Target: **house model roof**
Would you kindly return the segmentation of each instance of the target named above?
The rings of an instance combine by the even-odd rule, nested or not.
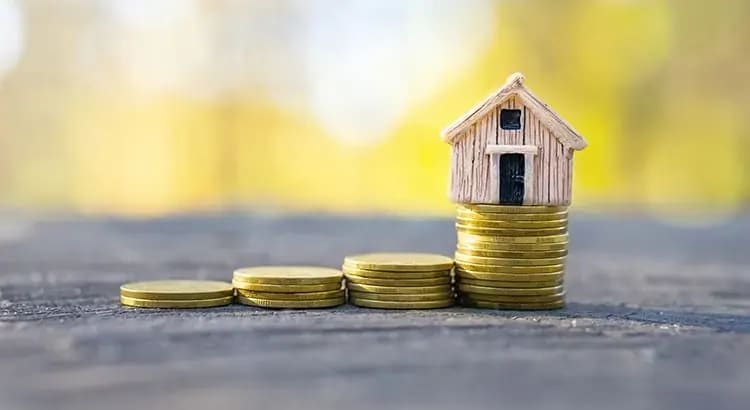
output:
[[[580,150],[586,147],[587,143],[583,136],[564,120],[545,103],[533,94],[524,84],[525,77],[519,72],[511,75],[502,87],[442,131],[441,135],[444,141],[453,144],[467,127],[471,125],[511,97],[516,95],[527,108],[531,110],[558,140],[565,146],[572,149]]]

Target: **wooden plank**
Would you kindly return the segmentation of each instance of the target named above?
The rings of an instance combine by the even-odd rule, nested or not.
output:
[[[470,191],[472,172],[470,146],[472,142],[467,135],[462,135],[454,146],[456,150],[457,166],[452,171],[452,178],[455,182],[452,190],[454,194],[454,202],[465,203],[470,202]]]
[[[534,119],[535,139],[536,143],[540,148],[539,154],[537,155],[535,172],[536,176],[535,204],[540,205],[544,203],[543,194],[544,196],[544,187],[543,183],[544,179],[544,175],[543,148],[543,130],[539,127],[540,124],[538,120]]]
[[[541,189],[541,181],[542,177],[541,172],[541,163],[542,159],[541,152],[541,138],[540,131],[537,126],[537,121],[533,113],[525,108],[524,125],[523,131],[525,144],[528,145],[537,147],[537,154],[533,158],[533,178],[531,182],[533,187],[529,203],[533,205],[541,203],[540,199]]]
[[[486,202],[490,196],[490,159],[485,151],[489,141],[490,129],[490,125],[489,118],[483,118],[477,123],[475,140],[476,138],[474,157],[474,165],[477,172],[474,182],[475,186],[473,198],[478,202]]]
[[[497,117],[497,133],[498,131],[497,137],[497,141],[498,145],[510,144],[510,141],[508,131],[503,129],[501,123],[500,112],[508,107],[508,101],[504,101],[499,107],[498,106],[496,111]]]
[[[566,163],[566,159],[563,152],[563,146],[559,141],[556,146],[556,153],[557,161],[556,167],[557,171],[556,192],[556,204],[564,204],[563,191],[564,183],[565,179],[564,164]]]
[[[554,137],[550,137],[550,183],[549,201],[548,204],[556,204],[558,200],[557,195],[557,185],[559,184],[558,173],[558,165],[559,163],[557,155],[557,146],[558,144]]]
[[[500,193],[499,170],[499,155],[490,155],[491,164],[490,168],[491,174],[490,178],[491,182],[491,195],[487,202],[488,203],[499,203]]]
[[[522,105],[522,112],[523,110],[522,119],[522,126],[521,130],[522,140],[521,144],[526,145],[528,144],[528,136],[526,131],[527,129],[527,123],[526,125],[527,117],[527,110],[528,112],[527,107]]]
[[[547,129],[542,126],[541,122],[537,121],[537,125],[541,131],[542,138],[541,139],[541,150],[542,160],[541,164],[542,170],[541,169],[542,179],[541,178],[542,188],[540,201],[540,205],[549,203],[550,163],[550,135]]]
[[[567,197],[567,203],[569,206],[572,202],[572,192],[573,176],[573,172],[574,164],[573,166],[574,154],[574,150],[568,148],[568,157],[567,182],[566,186],[567,192],[566,199]]]
[[[499,164],[495,162],[494,156],[486,155],[486,157],[489,163],[487,173],[487,185],[488,183],[487,195],[484,199],[485,203],[499,203]],[[488,116],[488,132],[487,141],[488,145],[493,142],[497,145],[498,137],[498,111],[493,109]]]
[[[564,174],[565,180],[564,178],[565,183],[563,186],[563,204],[568,206],[569,202],[568,192],[569,170],[569,162],[570,158],[567,154],[567,148],[562,145],[562,154],[564,158]]]
[[[537,146],[525,145],[497,145],[491,144],[486,147],[485,153],[490,154],[515,153],[532,154],[537,155],[539,150]]]
[[[483,166],[486,155],[484,153],[484,146],[486,146],[482,139],[482,123],[478,122],[471,127],[473,143],[472,146],[472,165],[473,171],[472,175],[471,196],[471,203],[477,203],[482,202],[483,196],[483,189],[486,185],[485,173],[487,170]]]
[[[508,145],[521,145],[522,143],[521,133],[523,126],[523,122],[522,125],[521,130],[507,130],[508,134]],[[514,97],[508,98],[507,107],[509,109],[519,109],[520,107],[518,106]]]
[[[542,137],[540,128],[538,126],[538,122],[531,112],[530,121],[533,131],[533,143],[539,147],[539,152],[535,159],[535,167],[534,171],[535,175],[535,190],[534,205],[541,204],[542,186],[543,173],[542,162]]]
[[[561,145],[562,155],[564,159],[564,179],[565,183],[563,186],[562,194],[563,200],[563,204],[569,204],[569,200],[567,192],[567,189],[569,177],[569,161],[570,157],[567,154],[567,148],[563,145]]]
[[[534,194],[533,181],[534,176],[533,173],[533,168],[534,166],[533,162],[536,155],[530,153],[524,154],[524,173],[525,177],[524,192],[524,196],[523,205],[529,205],[533,204],[533,198]]]
[[[512,97],[512,105],[513,109],[519,109],[522,111],[521,122],[521,129],[513,131],[514,135],[514,139],[516,144],[520,145],[524,144],[523,132],[523,128],[525,124],[525,119],[523,113],[525,107],[518,98]]]
[[[464,168],[462,155],[463,143],[463,138],[459,138],[452,146],[451,151],[451,160],[449,198],[454,202],[461,202],[460,190],[462,186],[462,175]]]
[[[466,168],[468,168],[466,172],[467,177],[465,186],[463,190],[466,202],[476,202],[473,196],[476,171],[474,164],[475,146],[476,142],[474,137],[475,135],[475,125],[471,125],[466,132],[467,134],[465,138],[466,142],[464,159]]]

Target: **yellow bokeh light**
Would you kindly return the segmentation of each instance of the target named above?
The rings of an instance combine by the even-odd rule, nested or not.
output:
[[[637,207],[659,213],[678,208],[722,213],[747,206],[750,171],[746,159],[750,94],[746,88],[747,61],[741,16],[750,17],[750,8],[719,1],[706,12],[701,5],[668,2],[560,1],[515,2],[472,0],[470,6],[434,4],[431,12],[395,1],[368,23],[326,26],[325,15],[309,5],[252,6],[241,3],[192,3],[188,11],[166,22],[151,14],[143,25],[133,10],[114,18],[110,9],[89,9],[85,2],[66,14],[28,4],[20,8],[31,43],[0,84],[0,206],[35,210],[68,209],[80,212],[155,214],[201,210],[250,209],[368,213],[448,214],[453,209],[446,196],[450,147],[440,140],[439,131],[499,86],[510,72],[523,71],[531,88],[588,138],[590,146],[575,156],[574,205],[594,208]],[[336,40],[340,28],[356,40],[327,53],[327,42]],[[369,15],[375,3],[342,11],[355,18]],[[304,21],[306,26],[262,26],[257,21],[281,21]],[[133,42],[145,45],[129,55]],[[456,25],[441,31],[447,20]]]

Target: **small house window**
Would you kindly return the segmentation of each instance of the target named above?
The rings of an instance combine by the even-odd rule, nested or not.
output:
[[[500,113],[500,124],[502,129],[509,130],[517,130],[521,129],[521,118],[522,114],[521,110],[517,109],[502,109]]]

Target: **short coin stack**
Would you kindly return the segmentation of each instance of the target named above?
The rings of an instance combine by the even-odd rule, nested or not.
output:
[[[155,308],[199,308],[221,306],[231,304],[233,300],[233,290],[232,285],[226,282],[195,280],[162,280],[158,281],[135,282],[123,284],[120,288],[120,300],[122,305],[134,307]]]
[[[453,266],[453,259],[439,255],[415,253],[375,253],[346,257],[343,266],[350,303],[361,307],[391,309],[420,309],[441,308],[453,305],[454,297],[452,286],[451,270]]]
[[[518,310],[552,309],[561,308],[565,305],[565,293],[563,289],[563,277],[568,244],[567,223],[566,207],[543,206],[460,205],[457,211],[457,243],[455,275],[459,304],[471,307]]]
[[[242,304],[267,308],[321,308],[338,306],[346,302],[344,289],[342,289],[343,274],[340,270],[317,267],[291,266],[265,266],[239,269],[234,272],[232,283],[237,293],[237,301]]]

